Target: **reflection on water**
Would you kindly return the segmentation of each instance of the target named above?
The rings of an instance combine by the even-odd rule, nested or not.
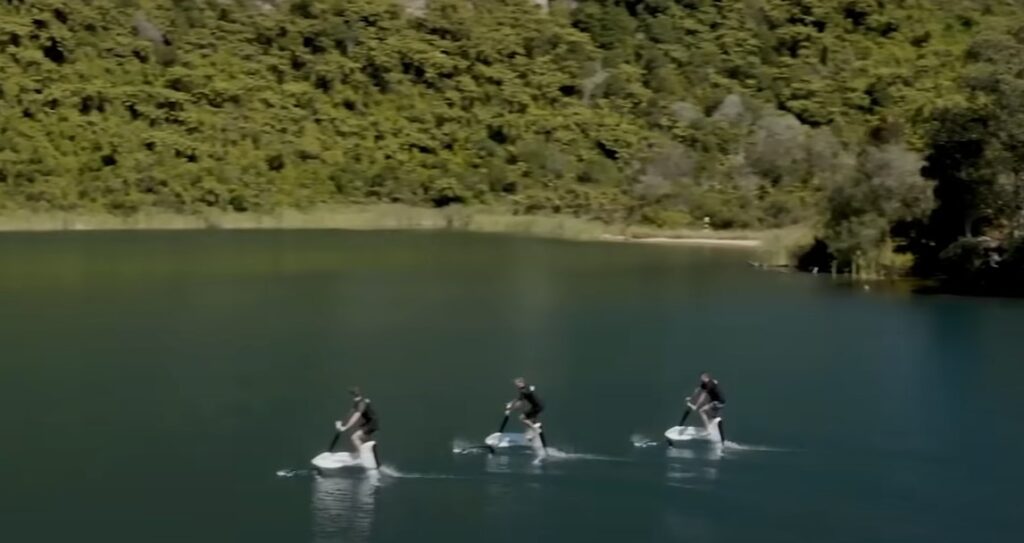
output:
[[[667,464],[667,475],[670,485],[675,486],[692,487],[701,482],[712,482],[718,478],[719,461],[723,458],[723,451],[724,447],[718,444],[710,444],[694,448],[668,448],[666,454],[669,460]]]
[[[360,476],[348,477],[315,477],[313,484],[312,512],[313,516],[313,543],[345,541],[356,543],[368,542],[370,538],[375,510],[375,495],[379,482],[379,475],[375,470]]]
[[[527,454],[491,454],[486,457],[485,464],[485,468],[489,473],[500,474],[518,473],[537,474],[544,472],[545,458]]]
[[[667,448],[667,455],[669,458],[690,459],[695,459],[715,461],[721,460],[724,455],[724,447],[719,444],[708,444],[710,445],[693,448],[683,448],[671,447]]]
[[[485,464],[486,466],[486,470],[491,473],[506,473],[510,472],[510,456],[505,455],[490,454],[492,455],[487,455]]]

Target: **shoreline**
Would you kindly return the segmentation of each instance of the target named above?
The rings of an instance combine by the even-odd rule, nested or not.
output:
[[[667,245],[696,245],[726,247],[751,248],[757,248],[763,246],[763,241],[758,239],[734,238],[690,237],[633,237],[610,235],[605,234],[600,238],[604,241],[627,243],[641,243]]]
[[[487,233],[519,234],[538,237],[583,241],[703,246],[755,249],[763,247],[771,231],[710,231],[699,229],[661,229],[650,227],[607,224],[573,217],[553,215],[515,215],[499,209],[475,208],[447,208],[441,209],[419,208],[394,204],[374,204],[370,205],[327,206],[306,210],[284,210],[272,213],[246,213],[211,211],[201,214],[184,214],[155,210],[147,210],[128,216],[99,213],[72,212],[68,213],[0,212],[0,233],[35,232],[157,230],[296,230],[309,229],[344,230],[444,230]]]

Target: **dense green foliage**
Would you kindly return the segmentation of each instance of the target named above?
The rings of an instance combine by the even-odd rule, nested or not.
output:
[[[816,225],[820,241],[803,262],[878,275],[904,269],[915,255],[920,271],[1006,285],[1021,273],[1024,196],[1024,9],[1000,0],[556,0],[541,5],[525,0],[0,0],[0,207],[36,210],[103,210],[126,214],[152,207],[188,213],[209,209],[263,211],[336,202],[400,202],[418,205],[501,204],[522,213],[549,212],[670,227],[700,223],[706,216],[718,228]]]

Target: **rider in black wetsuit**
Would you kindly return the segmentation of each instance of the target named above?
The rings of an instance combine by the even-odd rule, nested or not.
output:
[[[520,417],[530,431],[529,434],[541,436],[543,442],[542,430],[539,416],[543,409],[543,405],[537,395],[534,387],[526,383],[524,379],[520,377],[513,381],[519,393],[517,399],[506,405],[507,411],[517,407],[522,410]]]
[[[370,399],[363,396],[359,388],[353,388],[349,390],[353,398],[352,413],[347,423],[343,424],[340,420],[336,422],[336,426],[339,431],[343,432],[357,424],[357,430],[352,434],[351,438],[352,442],[355,447],[355,454],[359,455],[361,445],[375,433],[378,429],[378,419],[372,406]]]
[[[721,418],[721,411],[725,405],[725,399],[717,380],[713,379],[709,373],[705,372],[700,375],[700,382],[694,393],[696,400],[691,403],[692,407],[699,413],[706,427],[710,431],[712,421],[709,416],[713,418],[717,421]]]

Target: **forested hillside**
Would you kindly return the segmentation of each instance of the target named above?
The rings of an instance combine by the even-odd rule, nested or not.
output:
[[[802,259],[804,265],[881,274],[902,272],[916,259],[917,271],[1003,292],[1024,281],[1024,7],[1007,0],[487,0],[0,0],[0,210],[64,211],[101,210],[125,214],[153,208],[191,214],[206,209],[262,211],[344,202],[398,202],[427,206],[497,204],[521,213],[561,213],[601,220],[673,227],[698,224],[707,216],[715,228],[767,228],[806,223],[821,239]]]

